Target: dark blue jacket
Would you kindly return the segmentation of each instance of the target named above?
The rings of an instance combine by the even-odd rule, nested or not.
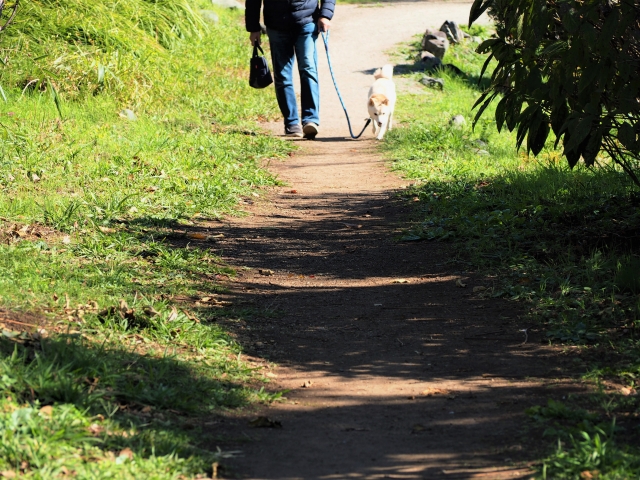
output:
[[[260,31],[260,11],[263,2],[264,4],[264,22],[267,27],[276,30],[290,30],[296,26],[302,26],[317,21],[320,17],[324,17],[330,20],[333,16],[335,5],[335,0],[323,0],[320,7],[317,0],[246,0],[245,23],[248,32],[256,32]]]

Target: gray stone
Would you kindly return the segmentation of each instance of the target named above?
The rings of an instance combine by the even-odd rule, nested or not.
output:
[[[431,53],[440,59],[443,58],[448,48],[449,44],[448,40],[444,38],[431,38],[423,42],[423,50],[427,51]]]
[[[479,148],[485,148],[489,145],[487,143],[480,139],[476,139],[471,142],[471,143],[475,145]]]
[[[235,0],[211,0],[211,1],[213,5],[225,8],[234,9],[244,10],[245,8],[244,4],[239,3]]]
[[[434,88],[438,88],[442,90],[444,87],[444,80],[441,78],[435,78],[427,76],[423,76],[421,80],[420,81],[423,85],[428,86]]]
[[[482,38],[478,36],[473,36],[472,38],[471,36],[471,41],[475,43],[479,44],[483,42]]]
[[[211,10],[200,10],[200,14],[204,21],[211,24],[217,24],[219,21],[219,17],[217,13]]]
[[[464,32],[460,28],[457,23],[458,22],[447,20],[441,25],[440,31],[444,33],[449,41],[453,43],[461,43],[464,37]]]
[[[436,68],[442,65],[442,61],[437,57],[433,54],[427,51],[423,51],[425,52],[421,52],[421,58],[420,60],[426,70],[431,70]]]
[[[422,44],[422,50],[426,50],[426,46],[425,45],[427,41],[435,39],[446,39],[446,35],[445,33],[435,29],[427,28],[423,36],[421,46]]]
[[[449,122],[450,127],[461,129],[466,123],[466,122],[465,118],[461,115],[455,115]]]

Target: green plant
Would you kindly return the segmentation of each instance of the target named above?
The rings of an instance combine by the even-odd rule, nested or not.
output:
[[[216,244],[198,232],[220,226],[210,220],[238,212],[239,200],[257,195],[278,181],[261,167],[264,160],[281,157],[291,151],[291,145],[261,133],[254,126],[256,120],[272,118],[277,109],[274,99],[260,95],[246,85],[240,14],[221,9],[216,29],[205,23],[198,10],[212,6],[207,0],[172,0],[119,2],[43,0],[22,3],[14,24],[2,35],[0,76],[5,102],[0,121],[0,324],[0,471],[26,478],[191,478],[213,473],[210,466],[228,454],[217,449],[217,435],[203,426],[212,412],[278,400],[283,394],[267,388],[259,369],[244,360],[240,346],[215,321],[224,316],[243,318],[254,313],[220,302],[198,303],[226,292],[219,280],[236,274],[216,253]]]
[[[516,144],[519,148],[526,138],[526,149],[536,155],[541,152],[552,129],[556,137],[556,146],[561,140],[568,163],[572,168],[582,158],[587,166],[606,162],[605,158],[598,156],[602,149],[640,187],[640,145],[637,136],[640,131],[640,108],[635,100],[640,84],[639,68],[640,51],[635,32],[638,27],[639,4],[630,1],[604,2],[595,0],[577,1],[475,0],[470,13],[470,24],[488,9],[496,25],[496,37],[485,41],[477,48],[480,53],[488,52],[498,62],[491,75],[491,85],[475,103],[480,106],[476,116],[476,121],[493,100],[500,99],[494,113],[498,129],[517,130]]]

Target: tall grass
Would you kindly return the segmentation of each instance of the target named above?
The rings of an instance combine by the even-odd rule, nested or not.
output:
[[[241,358],[240,346],[214,322],[222,316],[242,321],[247,312],[217,299],[225,291],[218,280],[235,274],[221,262],[208,230],[220,216],[236,212],[242,198],[253,198],[277,180],[261,167],[263,160],[286,155],[291,146],[256,131],[255,120],[274,117],[277,107],[272,95],[248,88],[246,66],[249,52],[239,13],[218,10],[218,24],[205,23],[199,10],[215,8],[207,1],[164,0],[98,1],[97,0],[24,1],[15,22],[0,39],[0,84],[6,97],[0,100],[0,343],[0,436],[0,472],[38,479],[71,474],[79,478],[186,478],[215,474],[213,465],[225,456],[216,449],[217,433],[204,425],[210,412],[276,400],[279,394],[264,392],[264,378]],[[38,323],[40,331],[23,326]]]

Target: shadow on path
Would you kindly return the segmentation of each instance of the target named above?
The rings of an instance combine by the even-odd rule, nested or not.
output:
[[[529,328],[515,305],[503,300],[484,298],[471,290],[475,286],[491,287],[491,280],[460,269],[443,244],[404,242],[396,240],[413,207],[392,189],[354,194],[323,192],[292,194],[287,186],[267,204],[253,206],[254,216],[227,225],[218,248],[229,263],[246,267],[232,287],[234,295],[257,309],[245,321],[229,318],[226,323],[251,355],[282,365],[273,370],[274,388],[289,389],[287,400],[263,413],[282,422],[283,429],[251,429],[244,418],[231,425],[253,440],[241,446],[245,455],[234,462],[239,475],[252,478],[473,478],[472,474],[492,472],[483,478],[521,478],[530,474],[530,470],[511,470],[541,453],[527,443],[526,407],[544,403],[549,396],[561,398],[577,388],[565,386],[563,363],[558,351],[542,345],[539,333],[528,329],[526,344],[523,329]],[[307,166],[301,163],[287,166],[289,172]],[[346,158],[332,158],[333,165],[345,163]],[[458,278],[468,287],[456,287]]]

